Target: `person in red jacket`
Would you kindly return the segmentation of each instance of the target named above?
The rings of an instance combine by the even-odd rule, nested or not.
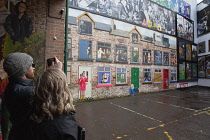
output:
[[[86,83],[87,81],[88,83],[88,78],[86,77],[84,71],[81,75],[80,79],[79,77],[80,92],[80,99],[85,99]]]

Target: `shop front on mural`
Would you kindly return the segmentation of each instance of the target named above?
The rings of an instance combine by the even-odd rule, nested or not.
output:
[[[121,95],[127,95],[129,94],[128,90],[120,91],[123,89],[128,89],[132,86],[138,88],[139,92],[146,92],[159,91],[165,89],[173,89],[177,87],[177,82],[198,80],[197,79],[195,68],[197,64],[196,58],[197,58],[196,48],[194,43],[194,22],[188,18],[190,18],[190,14],[191,6],[187,3],[183,1],[166,1],[160,4],[158,1],[150,1],[146,0],[128,1],[123,0],[121,1],[114,0],[100,1],[92,0],[85,1],[70,2],[69,28],[70,30],[69,37],[75,42],[72,42],[71,46],[73,63],[91,64],[92,70],[92,97],[96,98],[100,95],[109,96],[111,94],[115,95],[114,91],[121,93]],[[106,83],[102,82],[103,77],[106,77]],[[124,7],[128,7],[126,11],[123,11]],[[87,45],[82,45],[85,41]],[[106,92],[103,90],[106,86]],[[69,57],[70,62],[72,61]]]

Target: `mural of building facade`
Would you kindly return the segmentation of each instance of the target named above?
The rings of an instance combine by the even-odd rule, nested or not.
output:
[[[78,93],[78,87],[77,80],[78,74],[77,72],[80,66],[87,67],[91,67],[90,71],[92,74],[90,86],[92,92],[89,97],[100,98],[125,95],[129,95],[129,87],[133,84],[139,88],[139,92],[159,91],[163,89],[163,73],[164,69],[168,70],[168,74],[169,88],[173,89],[176,88],[176,77],[177,73],[176,68],[177,64],[176,59],[176,38],[172,36],[167,35],[125,22],[94,14],[83,11],[70,8],[69,23],[69,37],[72,41],[71,45],[71,57],[68,62],[71,73],[67,76],[72,78],[69,82],[73,87],[72,89],[74,93]],[[80,26],[81,20],[88,24],[84,25],[88,29],[81,33],[80,31],[82,27]],[[137,73],[133,74],[134,69],[137,69]],[[136,78],[137,84],[134,83]]]
[[[183,21],[183,26],[188,23],[187,8],[190,9],[187,4],[182,9],[178,10],[171,8],[177,6],[174,2],[167,0],[168,4],[157,1],[143,0],[136,0],[132,1],[122,0],[108,0],[104,1],[100,0],[79,0],[81,1],[70,0],[69,25],[68,36],[69,34],[68,45],[68,82],[74,94],[74,98],[80,98],[78,80],[83,72],[87,78],[85,96],[88,97],[101,98],[128,95],[129,93],[128,89],[132,84],[139,89],[139,92],[144,92],[159,91],[166,87],[170,89],[176,88],[177,76],[180,74],[178,69],[179,65],[177,49],[177,32],[176,17],[178,12]],[[19,51],[28,53],[34,57],[37,64],[37,75],[42,72],[44,59],[50,56],[57,56],[58,52],[63,52],[63,35],[59,36],[54,26],[45,26],[47,21],[42,19],[52,18],[60,20],[62,16],[57,10],[56,6],[56,1],[50,1],[49,6],[54,5],[55,8],[48,8],[45,2],[39,11],[45,10],[45,14],[41,15],[33,12],[35,7],[31,6],[31,3],[27,3],[28,5],[26,10],[27,14],[28,28],[29,30],[19,39],[14,36],[10,32],[9,27],[2,29],[3,42],[1,46],[2,52],[2,58],[6,57],[10,52]],[[190,27],[195,26],[189,22],[189,26],[184,27],[185,36],[178,36],[193,42],[194,36],[188,36],[192,31]],[[9,21],[8,16],[15,12],[5,4],[4,12],[2,12],[4,16],[4,22]],[[190,64],[186,65],[189,60],[186,60],[185,67],[191,68],[191,74],[196,73],[194,69],[196,66],[196,61],[191,60]],[[180,5],[185,4],[184,1],[180,2],[176,1]],[[46,8],[50,11],[46,16]],[[51,30],[51,32],[45,32],[44,29]],[[184,51],[186,54],[186,46]],[[183,13],[186,18],[183,18]],[[169,86],[162,86],[164,84]]]

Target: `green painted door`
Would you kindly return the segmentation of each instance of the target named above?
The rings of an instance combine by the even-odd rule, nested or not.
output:
[[[134,84],[134,87],[139,87],[139,68],[131,68],[131,84]]]

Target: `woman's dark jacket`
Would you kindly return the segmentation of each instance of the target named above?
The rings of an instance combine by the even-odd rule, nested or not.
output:
[[[32,108],[30,103],[34,95],[34,92],[35,88],[32,83],[33,83],[33,80],[31,79],[26,79],[14,78],[10,77],[9,80],[9,84],[8,84],[4,93],[4,99],[5,103],[10,115],[10,118],[9,118],[12,124],[12,128],[9,135],[9,139],[12,140],[27,140],[33,135],[31,134],[32,130],[31,123],[29,117],[30,117]]]
[[[63,114],[58,116],[54,116],[54,119],[52,120],[47,120],[43,121],[40,123],[35,123],[35,125],[33,131],[34,133],[33,140],[77,140],[78,130],[78,126],[74,116],[74,113],[72,112],[69,114]]]
[[[33,30],[33,26],[30,18],[25,15],[27,14],[24,14],[21,18],[21,19],[18,18],[18,14],[11,14],[6,18],[5,25],[5,29],[9,34],[13,41],[14,42],[18,41],[22,43],[24,42],[24,39],[30,37],[30,34],[31,36]]]

